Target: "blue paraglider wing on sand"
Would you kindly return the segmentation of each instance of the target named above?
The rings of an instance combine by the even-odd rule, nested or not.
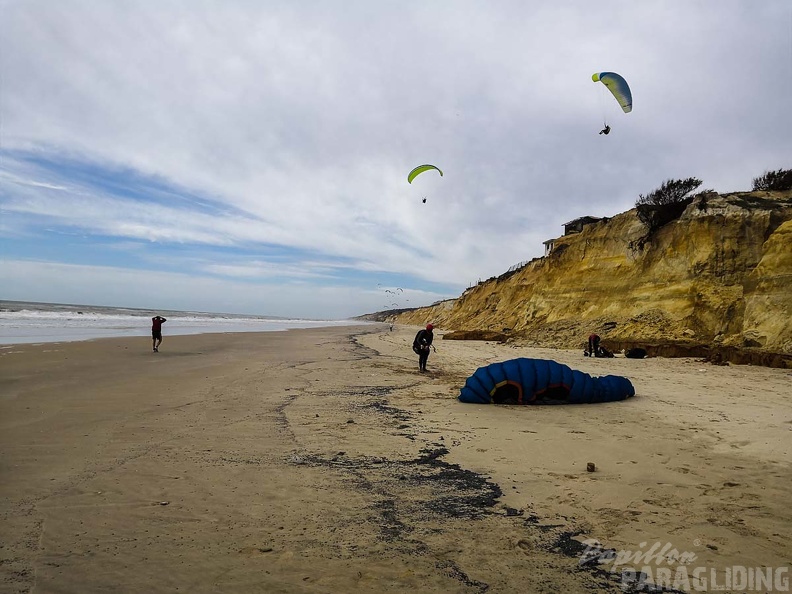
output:
[[[619,401],[635,395],[635,390],[630,380],[625,377],[611,375],[596,377],[551,360],[524,358],[518,358],[488,365],[480,368],[468,378],[459,395],[459,401],[471,403],[520,404],[574,404]]]

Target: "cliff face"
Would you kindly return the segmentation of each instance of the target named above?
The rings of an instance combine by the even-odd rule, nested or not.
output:
[[[469,330],[494,330],[546,346],[578,348],[593,331],[614,347],[653,342],[757,349],[768,352],[792,354],[792,191],[699,195],[680,216],[650,235],[633,210],[584,227],[583,232],[558,238],[550,255],[536,259],[515,272],[480,283],[451,302],[398,315],[399,323],[420,325],[430,321],[444,329]]]

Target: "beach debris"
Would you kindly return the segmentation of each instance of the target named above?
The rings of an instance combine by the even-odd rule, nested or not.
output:
[[[580,531],[565,531],[560,533],[550,545],[550,550],[554,552],[558,552],[570,557],[575,557],[580,558],[587,548],[587,545],[573,538],[580,535]]]
[[[639,347],[633,347],[625,352],[625,357],[632,359],[642,359],[647,357],[647,353],[646,349]]]
[[[159,504],[161,506],[165,506],[169,505],[169,501],[160,501]]]
[[[588,472],[595,472],[596,468],[596,467],[595,463],[591,462],[588,462],[586,467]]]
[[[238,552],[244,555],[251,556],[268,553],[274,550],[272,547],[245,547],[241,549]]]
[[[308,461],[312,466],[331,467],[336,471],[346,471],[357,477],[365,476],[366,489],[376,494],[389,493],[396,483],[400,489],[420,489],[424,496],[396,506],[394,500],[388,499],[382,500],[374,506],[382,522],[383,536],[388,540],[398,539],[405,532],[412,530],[399,520],[402,514],[409,518],[416,512],[420,518],[436,517],[478,519],[495,512],[494,508],[503,494],[499,486],[486,477],[442,460],[449,451],[445,448],[424,448],[415,459],[390,459],[386,457],[350,456],[349,452],[343,457],[324,458],[312,455]]]

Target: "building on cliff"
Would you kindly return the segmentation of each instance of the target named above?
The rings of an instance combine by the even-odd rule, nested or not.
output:
[[[602,220],[602,217],[583,216],[563,224],[564,230],[564,236],[581,232],[585,226]],[[545,257],[553,250],[557,238],[544,241],[543,244],[545,248]]]
[[[565,236],[570,234],[582,232],[584,226],[601,221],[602,217],[583,216],[563,224]]]

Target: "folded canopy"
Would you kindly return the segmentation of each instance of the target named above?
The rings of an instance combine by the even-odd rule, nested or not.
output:
[[[472,403],[521,404],[573,404],[618,401],[634,396],[636,390],[626,377],[611,375],[596,377],[551,360],[523,358],[518,358],[481,367],[468,378],[459,396],[459,401]]]

